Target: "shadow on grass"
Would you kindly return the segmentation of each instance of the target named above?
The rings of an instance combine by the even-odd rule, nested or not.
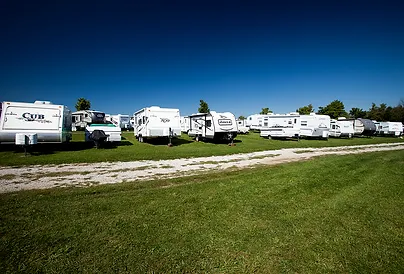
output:
[[[229,145],[230,142],[226,140],[209,139],[203,139],[200,141],[198,142],[205,143],[216,144],[221,145],[226,144],[224,145]],[[235,144],[240,143],[244,142],[243,141],[236,139],[234,139],[233,142]],[[193,138],[193,142],[196,142],[195,138],[194,140]]]
[[[169,142],[168,138],[154,138],[152,139],[144,140],[144,142],[152,145],[161,146],[166,146],[170,143]],[[174,146],[178,146],[186,144],[192,143],[192,141],[183,139],[181,138],[173,138],[171,141],[172,145]]]
[[[59,143],[43,143],[27,147],[26,150],[29,155],[36,156],[54,154],[55,152],[70,151],[79,151],[91,149],[95,147],[95,143],[91,142],[77,141],[79,142]],[[18,153],[24,153],[25,151],[23,146],[12,144],[2,144],[0,147],[0,151],[6,151]],[[108,142],[101,144],[100,149],[113,149],[119,146],[130,146],[134,145],[130,142],[125,140],[118,143],[117,142],[111,143],[113,142]]]

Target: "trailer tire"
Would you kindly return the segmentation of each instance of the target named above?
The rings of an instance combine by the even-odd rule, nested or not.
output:
[[[350,134],[349,132],[348,137],[350,139],[353,137],[351,132]]]
[[[143,139],[142,135],[139,135],[138,137],[138,141],[142,143],[143,143],[144,140]]]
[[[199,142],[200,140],[199,134],[198,136],[197,134],[195,138],[196,142]]]

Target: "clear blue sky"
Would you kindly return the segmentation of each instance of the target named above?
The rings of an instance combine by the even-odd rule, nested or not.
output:
[[[404,96],[404,1],[231,1],[75,1],[34,1],[2,0],[0,6],[0,100],[30,102],[37,100],[48,100],[54,103],[67,105],[72,111],[79,96],[90,100],[92,108],[112,114],[130,114],[143,107],[154,105],[177,108],[185,115],[197,112],[200,98],[208,103],[211,110],[233,112],[236,116],[257,113],[265,106],[277,113],[286,113],[311,103],[317,112],[319,106],[325,106],[335,99],[342,100],[348,112],[353,106],[369,110],[372,102],[396,106]]]

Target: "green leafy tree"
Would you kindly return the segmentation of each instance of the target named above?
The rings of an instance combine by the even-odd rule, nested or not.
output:
[[[335,100],[331,102],[331,103],[324,107],[319,107],[318,115],[319,114],[329,115],[332,119],[336,119],[339,117],[346,117],[349,115],[348,114],[345,110],[344,104],[340,101],[339,100]]]
[[[91,108],[91,104],[90,101],[84,98],[79,98],[76,103],[75,107],[77,111],[84,110],[89,110]]]
[[[378,106],[374,103],[372,103],[372,105],[367,114],[366,118],[373,120],[380,121],[384,121],[385,112],[387,107],[387,105],[385,104],[380,104],[380,106]]]
[[[297,112],[302,115],[307,115],[314,112],[314,108],[313,108],[312,104],[308,104],[310,105],[304,106],[296,110],[296,112]]]
[[[391,109],[390,116],[390,121],[396,122],[400,122],[404,123],[404,100],[401,100],[399,104],[395,107]]]
[[[265,114],[263,115],[274,112],[268,108],[262,108],[261,112],[259,113],[261,114]]]
[[[367,114],[367,112],[362,109],[358,108],[352,108],[349,112],[349,113],[351,117],[356,119],[357,118],[365,118]]]
[[[198,112],[201,113],[209,113],[210,111],[210,110],[207,103],[203,100],[200,100],[200,107],[198,108]]]
[[[241,117],[240,115],[238,119],[241,120],[246,120],[246,117],[245,117],[241,115]]]

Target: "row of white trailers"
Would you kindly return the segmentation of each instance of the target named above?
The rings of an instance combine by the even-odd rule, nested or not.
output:
[[[331,120],[329,116],[312,114],[308,115],[299,115],[298,113],[261,115],[251,115],[244,121],[236,121],[235,116],[229,112],[197,113],[181,118],[179,109],[167,108],[161,108],[157,106],[142,108],[132,116],[134,135],[141,141],[148,138],[165,137],[172,138],[179,137],[183,131],[196,139],[211,139],[233,141],[242,127],[254,130],[260,130],[261,136],[274,138],[303,137],[315,137],[328,138],[328,136],[338,137],[360,135],[374,135],[374,134],[399,136],[403,134],[403,123],[385,122],[375,122],[365,119],[345,119]],[[72,113],[66,106],[53,104],[47,101],[38,101],[34,103],[0,102],[0,143],[16,143],[27,144],[52,142],[56,143],[69,142],[72,137]],[[95,132],[103,133],[101,137],[106,141],[117,142],[121,141],[121,128],[114,124],[105,122],[105,113],[101,112],[91,111],[84,114],[90,117],[92,122],[86,125],[86,140],[91,139]]]
[[[197,140],[209,139],[214,140],[223,140],[231,142],[237,135],[237,124],[234,114],[227,112],[217,113],[219,112],[212,111],[208,113],[198,113],[183,117],[180,114],[179,109],[163,108],[156,106],[152,106],[141,109],[133,114],[133,122],[134,134],[139,141],[142,142],[146,139],[161,137],[174,138],[181,136],[182,131],[186,133]]]
[[[309,115],[301,115],[298,113],[290,113],[286,114],[270,114],[266,115],[256,114],[249,116],[243,123],[252,130],[260,130],[260,137],[273,138],[321,138],[326,139],[329,137],[346,137],[351,138],[354,136],[371,136],[376,135],[395,136],[399,136],[403,135],[403,124],[400,122],[379,122],[361,118],[355,119],[347,119],[343,117],[336,119],[332,119],[327,115],[319,115],[312,113]]]
[[[54,104],[48,101],[37,101],[33,103],[15,102],[0,102],[0,143],[12,143],[20,145],[32,145],[38,143],[62,143],[69,142],[72,138],[72,132],[74,128],[80,128],[85,130],[85,141],[95,141],[98,147],[98,142],[121,142],[121,124],[108,121],[108,117],[104,112],[91,110],[72,113],[66,106]],[[157,106],[142,108],[132,116],[134,135],[141,141],[147,139],[161,137],[173,138],[181,136],[181,118],[179,109],[167,108],[161,108]],[[188,116],[189,120],[189,126],[188,135],[200,139],[218,139],[232,141],[237,135],[237,123],[234,115],[230,112],[218,113],[212,110],[209,114],[199,113]]]

